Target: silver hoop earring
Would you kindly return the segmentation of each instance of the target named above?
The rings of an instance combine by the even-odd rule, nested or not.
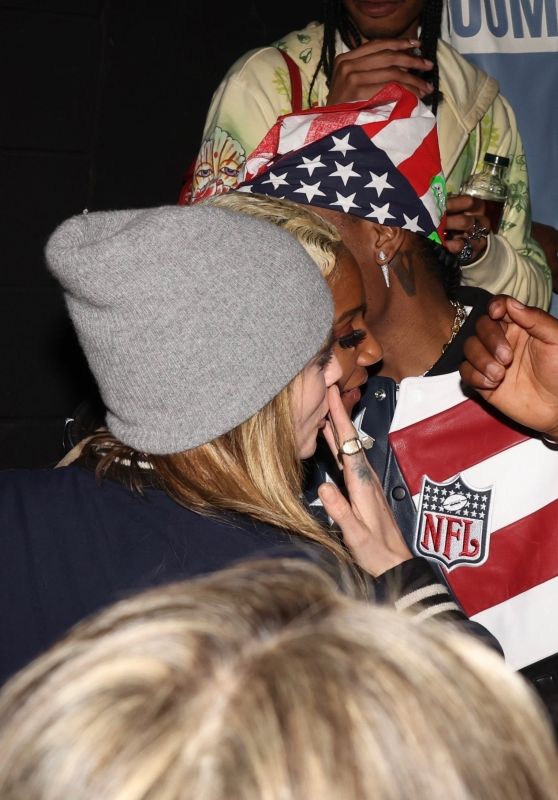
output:
[[[385,283],[388,289],[390,285],[389,274],[389,270],[390,262],[388,261],[388,257],[382,249],[378,253],[378,257],[383,263],[378,264],[382,271]]]

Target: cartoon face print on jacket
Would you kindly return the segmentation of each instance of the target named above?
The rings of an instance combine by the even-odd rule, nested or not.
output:
[[[212,136],[204,141],[195,164],[191,192],[191,202],[198,202],[214,195],[220,194],[235,187],[241,167],[244,163],[246,154],[239,142],[234,139],[228,132],[217,126]]]

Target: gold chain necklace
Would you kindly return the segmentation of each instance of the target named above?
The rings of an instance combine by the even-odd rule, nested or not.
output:
[[[456,336],[459,332],[467,317],[464,305],[458,301],[450,301],[451,304],[456,310],[455,316],[452,325],[450,339],[442,346],[441,351],[442,356],[446,352],[447,348],[452,344]]]
[[[441,348],[441,355],[443,355],[454,340],[464,323],[467,317],[467,313],[464,306],[461,302],[452,300],[450,303],[452,307],[456,309],[455,317],[452,324],[450,338]],[[419,376],[421,377],[426,376],[434,366],[435,362],[430,365],[428,369]]]

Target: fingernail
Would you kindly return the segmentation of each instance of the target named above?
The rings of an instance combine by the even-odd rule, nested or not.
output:
[[[486,367],[486,375],[491,382],[496,382],[500,380],[502,376],[502,368],[493,364],[491,364]]]
[[[335,495],[335,491],[331,485],[324,483],[319,486],[318,491],[319,498],[327,502],[333,500]]]
[[[525,309],[526,308],[525,304],[524,304],[519,301],[515,299],[511,299],[510,304],[515,308],[519,310]]]
[[[431,68],[435,65],[434,64],[431,60],[427,59],[423,59],[423,63]]]
[[[414,47],[420,46],[420,40],[413,39],[409,39],[409,44]]]
[[[506,364],[511,360],[512,355],[511,350],[507,347],[503,345],[496,346],[495,356],[499,359],[501,363]],[[496,376],[493,377],[496,379]]]
[[[434,87],[433,83],[429,82],[426,83],[428,84],[426,84],[429,89],[430,92],[434,91]]]

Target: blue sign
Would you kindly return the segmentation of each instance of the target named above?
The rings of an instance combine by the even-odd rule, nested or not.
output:
[[[447,0],[447,31],[445,37],[461,54],[498,80],[502,94],[509,100],[515,112],[526,151],[534,220],[558,226],[558,0]]]

